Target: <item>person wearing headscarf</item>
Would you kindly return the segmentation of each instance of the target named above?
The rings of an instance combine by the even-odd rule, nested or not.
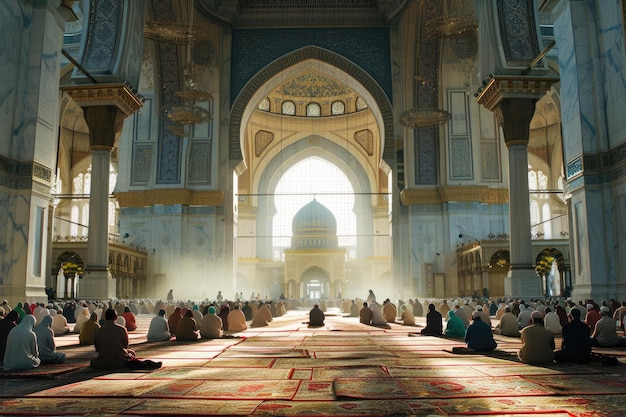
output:
[[[125,307],[124,308],[124,312],[122,315],[126,321],[125,326],[128,331],[133,331],[137,329],[136,318],[135,314],[129,309],[131,308],[127,306]]]
[[[566,362],[583,364],[590,362],[592,349],[590,337],[590,330],[588,326],[580,320],[581,314],[579,309],[573,308],[570,312],[571,320],[562,327],[562,348],[554,353],[556,362]]]
[[[199,306],[196,304],[194,304],[192,308],[193,317],[196,322],[197,326],[196,330],[199,330],[199,326],[202,319],[203,315],[199,310]]]
[[[479,315],[481,319],[482,322],[488,325],[491,330],[492,325],[490,317],[484,310],[482,306],[478,305],[477,307],[476,305],[476,309],[473,313],[472,311],[472,315],[475,313]]]
[[[90,314],[87,308],[85,307],[81,307],[80,309],[80,313],[76,319],[75,325],[73,330],[73,334],[74,333],[80,334],[81,328],[84,323],[89,320]]]
[[[79,336],[79,343],[82,345],[93,345],[95,340],[95,334],[101,326],[98,322],[98,317],[96,312],[94,311],[90,316],[89,320],[84,323],[81,328]]]
[[[415,321],[415,317],[413,313],[412,308],[409,304],[408,308],[406,304],[401,307],[401,316],[402,324],[406,326],[415,326],[416,322]]]
[[[422,329],[421,334],[428,335],[441,336],[443,333],[442,315],[436,309],[434,304],[430,303],[428,306],[429,311],[426,317],[426,328]]]
[[[519,313],[517,317],[518,321],[518,329],[521,329],[520,330],[529,325],[532,324],[531,316],[532,312],[525,304],[520,304],[519,307],[520,312]]]
[[[193,310],[187,310],[184,316],[180,322],[175,336],[177,341],[195,341],[198,339],[199,335],[198,331],[196,330],[197,324],[193,317]]]
[[[543,322],[543,318],[540,312],[534,311],[531,314],[532,323],[522,329],[520,333],[522,346],[518,353],[518,357],[521,362],[529,364],[548,364],[553,362],[555,345],[554,338],[554,334],[544,327]]]
[[[33,314],[36,320],[36,323],[40,324],[44,316],[50,315],[50,311],[42,305],[37,305],[34,310]]]
[[[482,351],[489,352],[495,350],[497,344],[493,337],[493,334],[490,326],[482,321],[482,316],[479,311],[475,311],[472,315],[473,322],[467,328],[465,336],[465,342],[467,343],[467,347],[476,351]]]
[[[170,332],[174,337],[180,322],[182,318],[182,311],[180,307],[176,306],[173,312],[169,315],[168,319],[168,323],[170,331]]]
[[[243,331],[247,329],[246,319],[238,304],[236,304],[230,312],[227,319],[228,319],[229,332],[233,332],[234,333]]]
[[[551,311],[551,307],[546,307],[545,311],[544,320],[544,326],[556,335],[560,335],[562,331],[562,327],[561,325],[559,316],[555,312]]]
[[[124,317],[120,315],[120,316],[117,317],[116,322],[117,324],[121,326],[126,327],[126,321]],[[116,312],[117,314],[117,309]]]
[[[461,319],[456,315],[454,311],[450,310],[447,314],[447,324],[445,332],[445,336],[455,338],[461,338],[465,337],[466,330],[464,325]]]
[[[210,339],[221,338],[223,335],[222,325],[222,321],[220,317],[216,315],[216,311],[214,306],[209,306],[208,310],[208,314],[204,315],[200,325],[200,334],[201,338],[206,339]]]
[[[566,310],[560,304],[556,303],[555,304],[554,309],[555,315],[556,313],[559,318],[559,322],[561,326],[562,326],[569,322],[569,321]]]
[[[458,302],[454,304],[454,312],[461,320],[464,326],[466,329],[469,325],[469,317],[470,317],[467,313],[464,307],[462,306],[461,306]]]
[[[249,327],[261,327],[268,326],[273,319],[272,315],[269,308],[267,304],[263,303],[258,309]]]
[[[168,322],[165,318],[166,311],[164,309],[160,309],[157,315],[151,320],[147,336],[147,341],[150,342],[166,341],[170,340],[172,336],[169,331],[169,327]]]
[[[52,329],[55,336],[60,336],[71,332],[67,322],[66,318],[62,314],[62,310],[55,310],[54,308],[50,310],[50,315],[52,318]]]
[[[372,320],[371,325],[376,326],[383,327],[387,327],[389,326],[386,319],[385,318],[379,304],[375,301],[370,302],[370,307],[372,311]]]
[[[44,315],[41,322],[36,325],[33,330],[37,337],[37,343],[39,355],[39,359],[41,360],[41,364],[58,364],[66,362],[66,356],[64,353],[56,351],[56,346],[52,329],[52,317],[48,315]]]
[[[19,313],[15,310],[10,310],[6,315],[4,319],[0,320],[0,365],[3,361],[4,355],[6,348],[7,341],[9,333],[13,328],[17,326],[17,321],[19,318]]]
[[[35,317],[29,314],[24,316],[20,323],[9,332],[3,362],[3,369],[6,371],[20,371],[35,368],[39,366],[41,362],[39,355],[37,343],[37,338],[33,330]]]
[[[25,317],[26,313],[22,305],[22,303],[17,303],[15,310],[18,314],[19,315],[17,320],[15,321],[18,323]]]

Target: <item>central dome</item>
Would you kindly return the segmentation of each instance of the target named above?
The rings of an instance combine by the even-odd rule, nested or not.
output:
[[[337,237],[337,225],[335,217],[330,210],[316,200],[313,200],[298,211],[294,217],[292,224],[292,231],[293,235],[292,242],[292,249],[305,249],[334,248],[338,248]]]

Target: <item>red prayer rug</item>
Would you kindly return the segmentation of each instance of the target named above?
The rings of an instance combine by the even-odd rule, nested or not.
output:
[[[406,399],[410,397],[398,383],[395,379],[391,378],[336,378],[334,381],[334,387],[337,398],[383,399]]]
[[[205,382],[185,394],[185,398],[208,399],[253,400],[288,400],[294,397],[300,383],[298,380],[261,380],[233,381],[223,380],[221,381],[211,381]]]
[[[300,402],[294,401],[269,401],[259,405],[252,416],[257,417],[282,416],[296,416],[319,417],[327,416],[340,417],[381,416],[394,416],[398,417],[415,415],[405,401],[399,400],[355,400],[353,401],[304,401]]]

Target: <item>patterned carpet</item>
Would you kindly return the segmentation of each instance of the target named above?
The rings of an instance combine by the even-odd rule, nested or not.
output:
[[[79,346],[77,334],[57,337],[59,349],[67,354],[69,363],[16,374],[4,374],[0,380],[0,415],[57,416],[290,416],[528,416],[532,414],[559,417],[626,416],[626,350],[601,350],[619,357],[621,366],[608,367],[598,363],[583,365],[556,364],[542,367],[522,364],[514,356],[520,346],[519,339],[496,336],[499,351],[498,355],[452,354],[452,347],[464,346],[461,340],[416,335],[416,328],[392,324],[389,330],[360,325],[356,319],[338,316],[327,317],[327,326],[312,330],[302,323],[306,318],[305,311],[292,311],[261,329],[251,329],[228,338],[184,343],[177,342],[145,343],[145,337],[151,315],[138,316],[139,329],[132,333],[131,344],[140,357],[163,361],[163,368],[153,371],[95,372],[86,366],[95,354],[93,347]]]

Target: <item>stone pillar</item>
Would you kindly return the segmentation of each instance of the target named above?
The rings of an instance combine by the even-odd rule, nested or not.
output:
[[[141,102],[133,92],[124,84],[96,84],[88,86],[69,86],[63,88],[82,109],[89,129],[90,143],[92,154],[92,168],[89,210],[89,236],[85,274],[82,279],[78,296],[89,299],[109,299],[116,296],[115,282],[108,268],[108,220],[109,174],[111,155],[122,128],[124,119],[141,107]]]
[[[509,297],[526,298],[542,296],[541,280],[535,271],[531,243],[531,233],[528,184],[528,156],[527,151],[530,125],[535,109],[535,104],[558,79],[541,77],[494,76],[478,97],[476,101],[495,113],[497,121],[503,130],[509,156],[509,205],[510,251],[511,268],[505,279],[505,295]]]

